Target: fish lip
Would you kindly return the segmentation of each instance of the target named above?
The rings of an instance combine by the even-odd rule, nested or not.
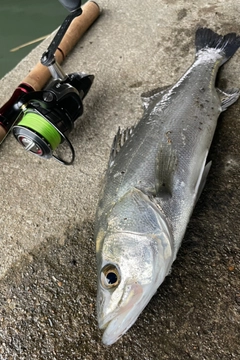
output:
[[[127,332],[128,328],[123,332],[119,333],[117,336],[111,335],[109,336],[108,332],[107,331],[107,327],[103,334],[102,339],[102,343],[107,346],[113,345],[116,342]],[[108,324],[109,327],[111,323],[111,320]]]
[[[114,332],[109,331],[111,328],[114,322],[116,322],[119,317],[119,315],[115,310],[114,312],[109,314],[105,317],[101,319],[98,319],[98,323],[99,329],[104,331],[102,337],[102,343],[105,345],[109,346],[116,342],[127,330],[118,334],[114,336]]]
[[[119,315],[115,312],[113,313],[108,314],[105,318],[99,319],[98,317],[98,323],[99,329],[103,330],[107,330],[106,329],[114,318],[115,318]]]
[[[104,345],[111,345],[117,341],[128,329],[130,326],[122,331],[118,332],[114,331],[111,331],[111,330],[114,325],[118,320],[118,319],[122,317],[121,315],[116,315],[116,316],[111,319],[112,320],[101,322],[103,323],[99,324],[99,328],[102,330],[104,330],[102,338],[102,341]]]
[[[128,294],[127,298],[123,300],[123,297],[115,310],[106,315],[98,315],[98,325],[100,329],[104,330],[102,341],[104,345],[110,345],[116,342],[133,324],[136,320],[140,314],[142,309],[146,304],[144,306],[140,305],[138,308],[138,304],[144,299],[143,294],[144,293],[142,285],[134,283],[130,287],[128,284]]]
[[[115,315],[112,319],[108,321],[104,321],[101,325],[105,326],[104,327],[104,332],[102,338],[102,343],[105,345],[111,345],[120,339],[128,330],[135,322],[139,315],[140,315],[141,311],[136,313],[133,315],[126,310],[125,311]]]

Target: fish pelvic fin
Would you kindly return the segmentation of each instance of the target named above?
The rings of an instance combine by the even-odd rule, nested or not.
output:
[[[231,89],[227,90],[227,92],[221,90],[217,88],[217,91],[221,101],[221,105],[222,111],[224,111],[230,106],[237,101],[240,95],[240,93],[239,89]]]
[[[224,64],[227,60],[231,58],[240,46],[240,37],[235,33],[230,33],[223,36],[220,35],[208,28],[199,28],[196,32],[195,43],[197,56],[200,51],[214,49],[222,55],[222,59],[220,65]]]
[[[170,141],[165,141],[160,145],[157,159],[156,160],[156,166],[155,170],[156,174],[156,179],[155,184],[157,197],[166,197],[172,196],[173,180],[178,161],[177,158],[177,153],[173,147]],[[169,135],[166,133],[166,137]]]

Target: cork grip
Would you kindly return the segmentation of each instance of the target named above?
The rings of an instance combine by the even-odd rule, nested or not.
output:
[[[89,1],[82,6],[82,14],[74,19],[70,25],[60,44],[58,49],[55,54],[56,62],[61,63],[68,54],[74,47],[81,37],[85,32],[98,17],[100,13],[100,9],[96,2]],[[25,83],[31,86],[35,91],[39,91],[45,86],[49,79],[50,79],[51,75],[47,67],[46,67],[39,62],[29,73],[23,80],[22,83]]]

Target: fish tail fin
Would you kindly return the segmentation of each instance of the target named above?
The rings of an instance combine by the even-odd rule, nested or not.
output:
[[[200,52],[207,51],[211,49],[216,50],[216,54],[217,53],[222,56],[222,60],[220,65],[224,64],[227,60],[231,58],[240,46],[240,37],[235,33],[230,33],[223,36],[220,35],[208,28],[199,28],[196,32],[195,42],[196,50],[196,55],[199,55]]]

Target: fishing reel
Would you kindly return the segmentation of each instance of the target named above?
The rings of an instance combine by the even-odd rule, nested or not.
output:
[[[12,129],[13,134],[20,144],[27,150],[38,156],[48,159],[52,157],[66,165],[72,164],[75,157],[75,151],[70,141],[67,136],[73,128],[75,120],[79,118],[83,112],[83,105],[82,101],[91,87],[93,79],[93,75],[87,75],[79,73],[74,73],[69,75],[64,79],[58,79],[54,80],[42,91],[37,91],[29,93],[22,97],[21,102],[23,103],[21,106],[22,112],[17,124]],[[68,161],[58,157],[54,152],[58,146],[64,142],[65,140],[71,151],[71,160]]]
[[[43,54],[40,62],[49,69],[53,79],[46,88],[41,91],[33,91],[25,94],[21,99],[20,107],[21,111],[20,115],[17,121],[17,125],[13,126],[12,131],[14,136],[21,145],[28,151],[40,157],[48,159],[53,157],[63,164],[68,165],[73,163],[75,156],[75,151],[68,137],[69,132],[73,129],[75,120],[79,118],[83,112],[83,105],[82,101],[88,92],[93,82],[94,76],[80,73],[65,74],[60,66],[55,59],[54,54],[72,20],[77,16],[81,15],[82,11],[81,7],[81,1],[75,0],[58,0],[71,12],[64,21],[48,48]],[[65,160],[54,153],[58,146],[65,141],[72,152],[70,160]]]

